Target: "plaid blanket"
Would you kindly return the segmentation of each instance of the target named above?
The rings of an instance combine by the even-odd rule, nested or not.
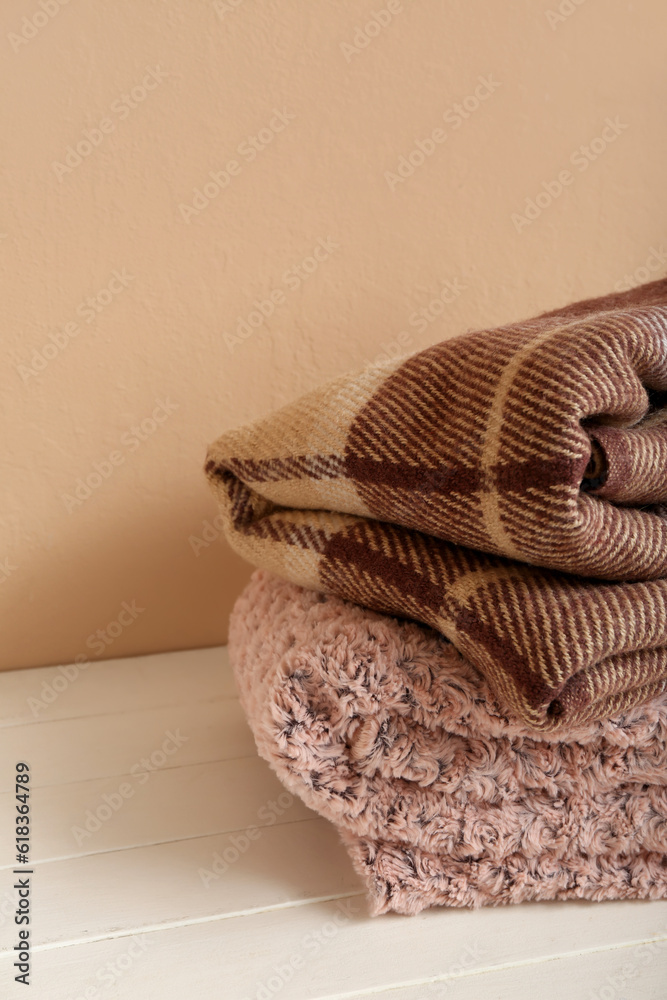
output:
[[[255,423],[223,434],[209,449],[205,466],[232,547],[251,562],[289,580],[395,615],[416,619],[439,630],[487,677],[496,695],[533,729],[545,731],[610,716],[663,692],[667,677],[667,506],[667,342],[667,279],[625,292],[579,303],[532,320],[452,338],[402,360],[373,366],[333,381]]]

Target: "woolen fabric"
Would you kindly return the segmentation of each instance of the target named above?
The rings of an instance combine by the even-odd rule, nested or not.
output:
[[[484,680],[447,640],[430,628],[399,620],[282,580],[265,571],[257,571],[234,607],[230,623],[229,652],[242,702],[259,750],[286,787],[335,825],[368,892],[372,912],[414,913],[431,905],[474,906],[521,902],[525,900],[667,898],[667,693],[602,722],[581,724],[541,737],[504,712]]]
[[[667,408],[667,279],[622,293],[582,302],[537,318],[444,341],[410,357],[339,378],[255,423],[223,434],[209,449],[206,468],[231,546],[253,564],[299,584],[331,593],[381,611],[415,619],[441,631],[488,680],[498,699],[533,728],[544,732],[617,714],[664,691],[667,672]]]

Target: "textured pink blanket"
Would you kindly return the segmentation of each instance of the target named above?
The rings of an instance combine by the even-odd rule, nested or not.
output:
[[[479,906],[539,899],[667,898],[667,693],[607,721],[583,725],[550,736],[534,732],[504,714],[483,679],[443,636],[423,625],[391,618],[257,571],[236,605],[230,623],[230,653],[243,704],[260,752],[290,791],[336,825],[369,894],[372,912],[415,913],[431,905]]]

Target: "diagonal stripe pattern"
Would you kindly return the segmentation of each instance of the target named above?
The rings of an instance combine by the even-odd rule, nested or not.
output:
[[[530,320],[447,340],[400,361],[338,379],[256,423],[223,434],[207,451],[206,473],[219,505],[230,545],[251,562],[291,580],[394,615],[417,619],[442,632],[487,677],[498,697],[534,729],[545,731],[598,719],[650,699],[667,686],[667,407],[667,279],[624,292],[575,304]]]

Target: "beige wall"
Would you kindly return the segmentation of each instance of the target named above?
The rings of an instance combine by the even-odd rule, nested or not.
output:
[[[481,325],[498,324],[667,271],[664,5],[657,0],[569,0],[345,2],[158,0],[3,0],[0,32],[4,187],[0,240],[3,279],[2,386],[4,425],[1,486],[0,595],[3,622],[2,667],[38,665],[223,642],[229,608],[250,572],[203,529],[216,513],[201,471],[206,446],[218,434],[388,350],[410,351]],[[76,485],[93,474],[90,494]]]

